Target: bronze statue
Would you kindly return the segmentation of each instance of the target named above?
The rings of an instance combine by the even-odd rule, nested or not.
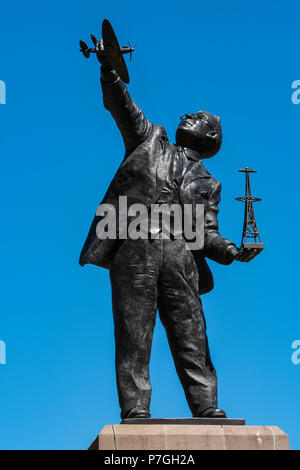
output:
[[[107,268],[110,272],[115,333],[117,385],[122,418],[148,418],[151,394],[149,367],[152,339],[157,310],[165,328],[178,375],[184,389],[188,404],[194,417],[225,418],[225,412],[217,407],[217,378],[210,356],[200,295],[213,289],[213,276],[204,258],[209,258],[221,264],[229,265],[233,260],[250,261],[259,253],[255,248],[237,248],[234,243],[219,235],[217,215],[220,199],[221,185],[204,167],[202,160],[213,157],[220,149],[222,141],[222,131],[220,118],[205,111],[187,114],[181,118],[176,134],[176,144],[170,143],[163,126],[151,123],[132,99],[124,82],[129,80],[126,66],[122,56],[125,51],[118,45],[109,22],[105,19],[102,32],[103,40],[98,41],[93,35],[94,50],[101,65],[101,83],[105,108],[110,111],[123,137],[125,148],[125,156],[101,203],[118,208],[120,196],[126,196],[129,204],[142,204],[149,209],[152,204],[202,205],[204,209],[204,242],[201,248],[193,251],[186,249],[186,239],[171,232],[169,239],[152,234],[150,226],[148,238],[128,239],[118,233],[116,238],[98,238],[97,227],[103,216],[97,212],[80,256],[80,262],[82,266],[88,263]],[[81,41],[81,50],[87,53],[88,47]]]

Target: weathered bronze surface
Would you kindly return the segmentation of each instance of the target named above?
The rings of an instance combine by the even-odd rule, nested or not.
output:
[[[158,309],[161,320],[165,328],[178,375],[184,389],[188,404],[194,417],[224,419],[227,415],[217,407],[217,378],[210,356],[200,295],[213,289],[213,277],[206,261],[206,257],[228,266],[233,260],[248,261],[258,253],[250,248],[246,260],[243,251],[238,249],[233,242],[221,236],[218,230],[218,205],[220,201],[221,184],[205,169],[202,160],[213,156],[219,151],[222,141],[222,131],[220,118],[204,111],[185,115],[181,119],[176,132],[176,144],[170,143],[164,127],[150,122],[130,95],[124,81],[130,81],[123,63],[122,51],[112,33],[108,46],[106,39],[98,41],[93,37],[97,57],[101,64],[101,83],[105,108],[110,111],[122,135],[125,147],[125,156],[102,202],[119,209],[119,196],[127,196],[128,204],[144,204],[148,209],[153,203],[204,205],[204,243],[202,249],[191,251],[186,249],[185,238],[155,239],[99,239],[95,230],[102,216],[96,215],[81,253],[80,262],[82,266],[88,263],[107,268],[110,272],[116,346],[116,367],[118,392],[122,419],[149,418],[151,390],[149,374],[149,365],[153,333]],[[113,31],[105,19],[102,32]],[[88,51],[82,43],[81,48],[87,56]]]

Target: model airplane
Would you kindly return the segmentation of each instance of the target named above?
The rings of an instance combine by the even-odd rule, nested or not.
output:
[[[117,38],[111,25],[109,21],[105,19],[102,24],[102,38],[99,42],[93,34],[91,34],[91,38],[95,47],[90,49],[84,41],[80,41],[80,50],[86,58],[89,58],[91,53],[100,53],[107,56],[108,61],[109,61],[120,77],[125,83],[129,83],[129,77],[126,64],[123,57],[124,54],[130,54],[130,61],[132,57],[132,54],[136,49],[130,45],[125,47],[120,47]]]

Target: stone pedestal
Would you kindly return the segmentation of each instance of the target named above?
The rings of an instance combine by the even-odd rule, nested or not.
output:
[[[276,426],[257,426],[209,424],[120,424],[118,425],[106,425],[98,436],[91,445],[89,450],[289,450],[289,442],[288,435]]]

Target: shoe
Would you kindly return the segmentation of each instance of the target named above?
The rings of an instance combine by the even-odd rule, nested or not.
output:
[[[150,418],[151,416],[149,410],[142,408],[138,407],[130,409],[127,413],[126,412],[124,419],[143,418]]]
[[[210,407],[211,408],[208,408],[198,414],[196,414],[196,417],[203,418],[225,418],[227,417],[225,412],[222,409]]]

